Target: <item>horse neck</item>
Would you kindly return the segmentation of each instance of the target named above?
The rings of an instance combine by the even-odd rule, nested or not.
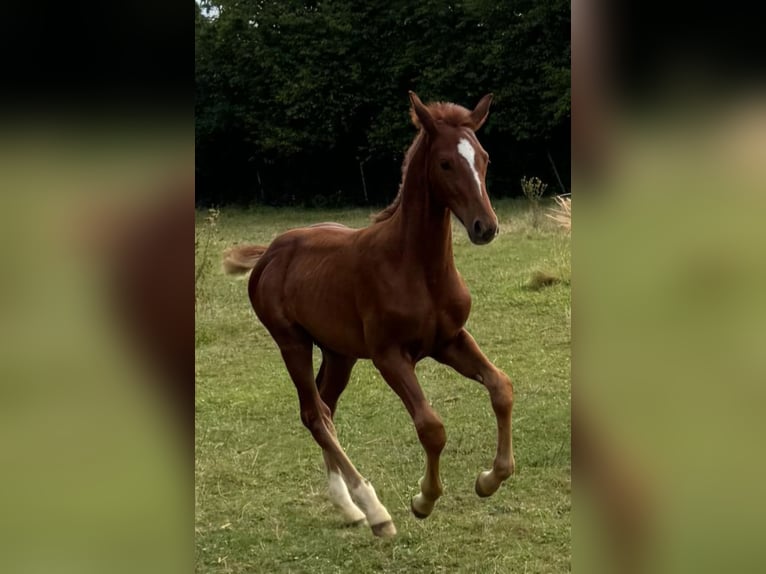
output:
[[[402,251],[404,260],[409,261],[435,276],[432,272],[444,272],[454,268],[450,211],[447,207],[436,200],[432,195],[426,171],[427,145],[425,141],[421,141],[410,160],[403,183],[401,205],[396,215],[402,241]]]

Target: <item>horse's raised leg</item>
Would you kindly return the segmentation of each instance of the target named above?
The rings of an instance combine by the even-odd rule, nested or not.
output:
[[[330,410],[331,419],[334,418],[338,398],[347,385],[351,371],[356,361],[355,359],[345,357],[323,350],[323,360],[316,378],[316,384],[319,391],[320,397]],[[328,492],[330,501],[342,514],[346,523],[350,525],[363,525],[367,524],[365,515],[359,507],[352,501],[348,488],[334,459],[327,452],[323,451],[324,460],[328,476]]]
[[[362,477],[345,453],[337,440],[330,409],[321,399],[313,376],[312,353],[312,342],[297,334],[293,339],[281,335],[277,341],[285,364],[298,392],[302,421],[322,449],[333,468],[337,468],[348,486],[351,498],[362,511],[376,536],[392,536],[396,534],[396,530],[388,512],[378,499],[374,489],[370,483]]]
[[[389,385],[401,399],[413,420],[420,441],[426,453],[426,464],[424,476],[419,480],[420,492],[411,499],[411,510],[417,518],[425,518],[430,515],[438,498],[442,495],[443,490],[439,475],[439,459],[446,442],[446,435],[444,427],[438,415],[431,407],[425,397],[415,375],[414,365],[398,352],[373,357],[373,362]]]
[[[509,476],[513,474],[515,465],[512,443],[512,432],[511,415],[513,403],[513,387],[508,376],[492,364],[482,352],[471,335],[465,329],[435,356],[436,360],[451,367],[464,376],[477,381],[485,386],[488,390],[497,421],[498,436],[497,443],[497,450],[492,469],[479,474],[475,486],[476,493],[482,497],[491,496]]]

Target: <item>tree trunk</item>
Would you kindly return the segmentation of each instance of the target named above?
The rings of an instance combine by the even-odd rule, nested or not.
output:
[[[359,168],[361,176],[363,193],[365,203],[369,204],[368,194],[367,191],[366,182],[364,174],[363,166],[366,160],[362,161],[359,161]]]
[[[563,194],[565,195],[567,192],[559,175],[552,157],[549,151],[547,150],[546,150],[548,158],[552,166],[553,170]]]

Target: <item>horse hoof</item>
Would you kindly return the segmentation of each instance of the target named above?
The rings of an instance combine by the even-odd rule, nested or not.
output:
[[[478,496],[482,498],[485,498],[490,496],[496,492],[499,486],[499,485],[493,487],[489,486],[489,487],[482,484],[482,479],[486,479],[490,475],[491,471],[485,471],[480,473],[477,477],[475,484],[475,491]]]
[[[375,536],[382,538],[387,538],[395,536],[397,532],[395,527],[392,521],[387,521],[372,526],[372,531]]]
[[[366,518],[361,518],[361,519],[351,522],[346,523],[344,527],[351,528],[356,528],[368,525]]]
[[[422,520],[429,517],[431,513],[429,512],[420,512],[415,505],[415,497],[413,496],[410,500],[410,509],[415,516],[415,518]]]
[[[418,501],[422,501],[422,495],[417,494],[410,499],[410,509],[415,516],[415,518],[419,518],[421,520],[430,516],[434,508],[433,502],[430,506],[426,503],[425,508],[418,509],[417,505]],[[421,507],[423,506],[421,503]]]

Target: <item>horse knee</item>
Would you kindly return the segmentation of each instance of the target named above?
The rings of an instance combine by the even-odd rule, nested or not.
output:
[[[431,411],[416,418],[415,423],[416,430],[421,443],[428,452],[436,454],[440,454],[446,443],[446,432],[443,424],[438,416],[435,412]]]

